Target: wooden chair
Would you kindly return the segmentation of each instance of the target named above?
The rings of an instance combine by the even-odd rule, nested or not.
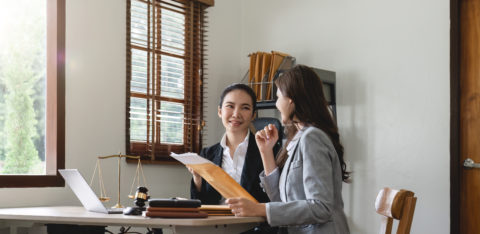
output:
[[[417,197],[415,197],[413,192],[406,190],[396,190],[389,188],[383,188],[378,194],[375,204],[376,212],[382,216],[381,226],[379,234],[391,234],[393,222],[393,219],[399,220],[398,228],[396,234],[409,234],[411,226],[413,219],[414,213]]]

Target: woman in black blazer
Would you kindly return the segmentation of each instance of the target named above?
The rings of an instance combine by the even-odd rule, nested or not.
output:
[[[268,197],[260,186],[259,173],[263,170],[263,166],[258,148],[256,144],[255,137],[248,129],[254,119],[256,110],[256,97],[254,92],[249,86],[242,84],[232,84],[223,91],[220,97],[220,102],[218,108],[218,114],[226,130],[226,132],[221,142],[201,150],[200,155],[222,168],[225,157],[229,157],[234,151],[232,161],[239,160],[234,157],[239,157],[244,160],[240,178],[237,177],[237,182],[256,199],[260,202],[269,202]],[[191,183],[191,198],[201,200],[202,204],[220,204],[222,201],[222,196],[209,184],[190,168],[189,169],[193,176]],[[232,169],[231,173],[238,173]],[[244,148],[247,142],[246,152]],[[238,154],[237,150],[242,151]],[[231,175],[234,179],[236,177]]]

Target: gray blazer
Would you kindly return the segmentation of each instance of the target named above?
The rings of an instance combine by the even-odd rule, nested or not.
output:
[[[305,127],[292,155],[288,157],[281,174],[277,168],[266,178],[263,171],[260,175],[261,184],[272,202],[266,204],[267,220],[271,226],[288,226],[288,233],[301,233],[348,234],[349,230],[345,215],[343,211],[341,166],[337,154],[331,141],[323,131],[314,127]]]

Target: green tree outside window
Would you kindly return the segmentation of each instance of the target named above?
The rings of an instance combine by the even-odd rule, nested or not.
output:
[[[8,2],[0,10],[0,14],[4,17],[12,16],[15,20],[8,20],[8,25],[1,19],[5,23],[0,23],[0,37],[4,37],[0,46],[0,174],[45,174],[45,111],[46,37],[46,1],[35,1],[21,0]]]

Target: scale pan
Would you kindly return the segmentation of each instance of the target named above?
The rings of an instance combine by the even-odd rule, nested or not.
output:
[[[110,197],[99,197],[99,200],[102,202],[106,202],[110,200]]]

